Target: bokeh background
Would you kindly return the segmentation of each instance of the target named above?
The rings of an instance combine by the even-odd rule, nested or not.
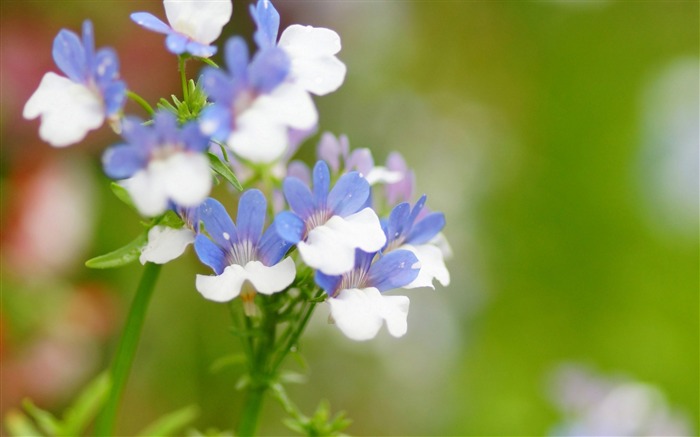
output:
[[[289,388],[291,396],[310,414],[322,397],[355,420],[347,432],[358,435],[546,435],[567,419],[551,388],[554,374],[566,363],[584,366],[603,378],[620,377],[653,385],[693,433],[700,430],[698,235],[699,5],[697,1],[277,1],[283,24],[301,23],[332,28],[341,35],[348,74],[341,90],[317,100],[321,130],[348,134],[353,147],[371,147],[378,161],[399,150],[416,172],[419,192],[428,194],[430,207],[447,215],[446,233],[453,250],[450,287],[410,291],[409,334],[398,340],[384,334],[370,343],[352,343],[327,322],[327,309],[320,306],[302,343],[305,365],[290,360],[289,369],[306,372],[309,382]],[[51,59],[51,41],[61,27],[77,31],[85,17],[94,21],[98,46],[113,45],[120,55],[123,79],[150,102],[179,91],[175,57],[164,51],[162,36],[141,29],[127,18],[131,12],[145,10],[164,17],[160,1],[4,1],[1,5],[1,78],[2,308],[0,314],[3,412],[28,395],[45,408],[59,412],[83,384],[107,365],[141,269],[138,264],[112,271],[89,271],[83,260],[123,245],[140,232],[139,218],[114,198],[100,169],[100,153],[119,138],[105,127],[70,149],[56,150],[38,140],[38,122],[22,120],[21,109],[47,70],[57,71]],[[193,403],[202,407],[196,427],[228,429],[236,422],[242,396],[234,387],[239,372],[234,366],[215,371],[211,363],[237,350],[224,306],[203,300],[194,289],[194,274],[207,272],[190,254],[165,266],[151,306],[119,424],[120,432],[129,436],[162,414]],[[234,1],[234,17],[224,34],[250,36],[253,29],[245,1]],[[262,434],[284,434],[281,408],[269,399],[261,423]],[[316,136],[302,146],[300,157],[312,160]]]

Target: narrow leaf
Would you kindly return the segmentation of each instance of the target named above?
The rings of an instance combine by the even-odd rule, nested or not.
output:
[[[138,434],[138,435],[146,437],[157,437],[175,435],[181,435],[180,430],[192,422],[199,415],[199,411],[197,407],[193,405],[175,411],[164,416],[158,419]]]
[[[37,424],[44,433],[50,435],[56,435],[60,427],[59,421],[49,412],[38,407],[29,399],[23,399],[22,405],[27,413]]]
[[[118,199],[132,208],[132,209],[137,210],[127,190],[121,185],[113,181],[110,185],[112,191]]]
[[[223,177],[235,188],[240,191],[244,190],[240,183],[237,179],[230,167],[222,162],[219,157],[212,153],[208,152],[211,168],[217,173]]]
[[[124,246],[116,250],[106,254],[92,258],[85,263],[86,267],[97,269],[104,269],[120,267],[135,261],[139,258],[142,249],[147,242],[147,232],[143,232],[136,239]]]
[[[63,426],[63,435],[70,436],[75,436],[80,435],[99,411],[106,399],[110,385],[109,374],[105,371],[96,378],[82,391],[77,399],[67,411],[64,415]]]
[[[22,413],[16,410],[11,410],[5,415],[4,425],[9,434],[14,437],[41,437],[44,435],[37,430],[29,418]]]

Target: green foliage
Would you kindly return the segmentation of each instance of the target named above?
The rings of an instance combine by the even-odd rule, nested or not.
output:
[[[202,87],[200,80],[196,84],[191,78],[187,84],[187,91],[185,99],[181,100],[176,95],[171,95],[172,103],[164,98],[161,98],[157,105],[157,109],[168,111],[176,115],[179,123],[184,124],[189,121],[197,119],[201,111],[208,105],[207,96]]]
[[[138,434],[142,436],[167,436],[174,435],[194,420],[199,414],[199,409],[195,406],[188,406],[165,415],[158,419]]]
[[[292,430],[308,437],[325,436],[339,436],[346,435],[341,432],[349,426],[351,422],[342,411],[331,417],[330,406],[327,401],[322,401],[311,418],[302,415],[294,418],[288,418],[284,420],[285,425]]]
[[[218,174],[224,178],[235,188],[240,191],[244,190],[242,186],[234,174],[229,165],[225,163],[216,155],[210,152],[207,153],[209,159],[211,168]]]
[[[148,239],[146,230],[135,239],[126,245],[109,253],[92,258],[85,262],[86,267],[96,269],[104,269],[120,267],[132,263],[138,259],[144,246],[146,245]]]

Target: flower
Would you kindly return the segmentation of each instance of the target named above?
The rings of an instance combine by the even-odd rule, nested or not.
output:
[[[147,244],[143,247],[139,259],[142,265],[148,262],[159,264],[164,264],[182,255],[187,247],[194,242],[196,236],[199,230],[199,210],[197,207],[187,208],[178,207],[175,205],[171,205],[171,209],[181,218],[183,222],[181,227],[176,227],[160,224],[153,227],[149,230]]]
[[[265,197],[259,190],[253,189],[243,192],[238,205],[237,223],[235,225],[220,202],[209,198],[199,208],[200,218],[210,238],[200,233],[195,240],[195,250],[200,260],[215,271],[216,276],[196,275],[196,289],[207,299],[219,302],[229,301],[240,295],[249,303],[256,291],[267,295],[282,291],[292,283],[296,274],[295,264],[290,257],[283,258],[292,244],[281,239],[272,225],[263,233],[267,204]]]
[[[315,276],[316,282],[328,293],[331,316],[341,331],[348,337],[354,340],[361,341],[374,338],[385,320],[390,335],[401,338],[407,331],[407,318],[410,300],[405,296],[384,296],[382,292],[404,286],[414,280],[419,273],[420,265],[415,255],[408,250],[397,250],[385,255],[364,252],[357,250],[355,257],[355,264],[352,270],[340,276],[330,276],[317,271]]]
[[[386,168],[390,171],[399,173],[403,176],[398,181],[391,183],[387,183],[385,187],[385,194],[387,201],[390,205],[395,205],[401,202],[408,202],[413,198],[415,183],[415,173],[407,165],[402,155],[397,152],[393,152],[388,155],[387,159]]]
[[[261,0],[250,10],[258,29],[254,37],[259,49],[251,61],[246,44],[240,37],[231,38],[225,45],[225,60],[228,73],[214,68],[206,68],[203,74],[203,86],[214,103],[202,113],[201,123],[202,131],[218,140],[223,141],[241,158],[256,163],[270,163],[280,158],[289,146],[288,130],[293,129],[304,131],[314,128],[318,120],[318,114],[309,93],[324,95],[338,88],[344,79],[345,67],[334,55],[340,50],[340,39],[336,33],[328,29],[297,26],[291,26],[283,33],[280,43],[276,45],[279,22],[279,15],[270,2]]]
[[[201,134],[196,123],[189,123],[178,129],[176,117],[168,112],[159,112],[155,115],[153,126],[144,126],[139,118],[133,117],[124,118],[122,134],[127,143],[116,145],[107,150],[103,156],[104,170],[109,177],[119,180],[129,193],[140,213],[150,217],[164,213],[171,202],[178,206],[189,207],[198,206],[209,194],[212,183],[212,178],[208,159],[204,154],[209,144],[209,139]]]
[[[357,172],[352,172],[342,175],[329,193],[330,175],[327,164],[319,160],[313,169],[313,194],[303,182],[295,177],[286,177],[283,183],[283,190],[285,197],[293,212],[289,211],[280,212],[275,222],[277,230],[282,238],[291,243],[296,244],[302,258],[307,265],[328,275],[338,275],[351,270],[355,263],[355,249],[360,249],[366,252],[376,252],[385,245],[386,238],[376,214],[372,209],[366,206],[369,200],[370,188],[366,180]]]
[[[119,62],[116,54],[111,48],[103,48],[95,52],[93,27],[91,21],[85,20],[82,27],[82,40],[74,33],[63,28],[54,39],[52,55],[56,64],[66,77],[50,72],[44,75],[39,86],[26,103],[22,115],[26,120],[41,117],[39,136],[54,147],[64,147],[78,142],[85,138],[88,131],[96,129],[104,123],[106,117],[115,118],[124,106],[126,95],[126,84],[119,79]]]
[[[392,209],[389,219],[383,224],[387,237],[387,245],[382,249],[385,254],[397,249],[403,249],[413,252],[421,263],[421,269],[419,275],[410,283],[406,284],[403,288],[429,287],[434,289],[433,280],[437,279],[443,286],[449,285],[450,276],[444,262],[444,254],[440,247],[444,237],[439,233],[445,225],[445,214],[436,212],[428,213],[424,209],[427,196],[423,195],[416,203],[412,209],[409,203],[403,202]]]
[[[164,0],[163,4],[170,27],[152,14],[145,12],[131,13],[131,19],[141,26],[149,30],[167,35],[166,40],[166,46],[169,51],[178,55],[185,53],[204,58],[214,55],[218,49],[210,44],[220,36],[223,27],[230,21],[232,14],[232,0],[208,0],[204,1],[186,0]]]

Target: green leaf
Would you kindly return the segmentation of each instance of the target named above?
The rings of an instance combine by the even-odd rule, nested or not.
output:
[[[174,435],[183,428],[193,421],[199,414],[199,409],[193,405],[175,411],[160,418],[140,432],[138,435],[146,437],[167,436]]]
[[[180,228],[184,226],[184,222],[178,214],[172,210],[168,210],[159,218],[155,221],[154,225],[160,225],[175,228]]]
[[[131,242],[124,246],[112,252],[99,256],[93,258],[85,262],[86,267],[97,269],[105,269],[119,267],[123,266],[135,261],[139,258],[142,249],[147,242],[147,231],[141,234]]]
[[[33,419],[44,433],[48,435],[56,435],[60,427],[60,423],[50,412],[43,410],[35,405],[30,399],[23,399],[22,405],[27,414]]]
[[[112,191],[118,199],[132,208],[132,209],[137,210],[127,190],[122,186],[115,182],[113,182],[109,185]]]
[[[63,431],[61,434],[67,436],[76,436],[81,434],[90,422],[100,410],[106,399],[110,386],[109,376],[107,372],[103,372],[90,383],[80,394],[72,406],[68,408],[63,417]]]
[[[246,362],[246,358],[245,355],[239,354],[232,354],[221,357],[217,359],[211,364],[210,369],[211,373],[217,373],[226,368],[230,366],[234,366],[242,364]]]
[[[218,156],[210,152],[208,152],[211,168],[217,173],[226,179],[235,188],[240,191],[244,190],[240,183],[237,179],[230,167],[221,161]]]
[[[16,437],[41,437],[44,435],[37,430],[29,418],[19,411],[12,409],[5,415],[4,426],[11,436]]]

